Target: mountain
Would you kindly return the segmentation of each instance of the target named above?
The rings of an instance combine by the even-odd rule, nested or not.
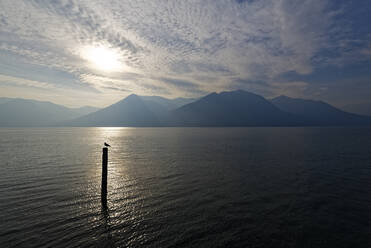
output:
[[[0,126],[13,127],[45,126],[53,126],[57,123],[68,120],[73,119],[78,117],[92,112],[98,109],[94,107],[86,106],[79,108],[70,108],[60,105],[55,104],[50,102],[33,100],[28,99],[14,98],[0,98]]]
[[[181,97],[173,99],[168,99],[163,97],[155,96],[139,96],[141,99],[150,104],[151,103],[155,103],[160,105],[165,109],[168,111],[173,110],[187,104],[195,101],[197,99],[193,98],[181,98]]]
[[[84,106],[82,107],[76,108],[72,108],[73,111],[77,113],[77,114],[81,116],[89,114],[93,112],[95,112],[99,110],[100,108],[89,106]]]
[[[158,104],[149,105],[143,100],[139,96],[132,94],[124,99],[110,106],[84,116],[78,118],[71,121],[61,123],[62,125],[77,126],[140,126],[138,127],[147,126],[160,126],[166,124],[158,116],[162,113],[166,112],[164,108]]]
[[[14,98],[0,98],[0,126],[16,127],[27,126],[131,126],[139,127],[160,126],[312,126],[371,125],[371,117],[348,113],[332,106],[324,102],[291,98],[284,96],[277,97],[269,101],[261,96],[241,90],[228,92],[212,93],[197,100],[184,98],[170,99],[154,96],[138,96],[133,94],[118,102],[108,107],[101,109],[87,106],[79,108],[69,108],[49,102]]]
[[[25,126],[49,126],[61,121],[78,117],[80,114],[69,108],[49,102],[38,101],[34,100],[14,98],[0,98],[0,126],[16,127]]]
[[[7,102],[11,100],[13,100],[13,98],[9,98],[1,97],[0,100],[0,104],[6,103]]]
[[[363,116],[355,114],[348,113],[334,107],[325,102],[319,101],[300,99],[292,98],[285,96],[280,96],[271,100],[271,102],[283,111],[294,114],[301,117],[306,120],[306,122],[312,125],[330,126],[333,125],[337,126],[340,125],[371,125],[371,117]]]
[[[342,110],[353,113],[361,115],[371,116],[371,103],[360,103],[356,104],[349,104],[341,107]]]
[[[190,103],[172,111],[172,120],[174,125],[191,126],[281,126],[304,125],[305,123],[298,117],[292,114],[282,111],[271,103],[261,96],[241,90],[217,93],[212,93],[192,103]]]

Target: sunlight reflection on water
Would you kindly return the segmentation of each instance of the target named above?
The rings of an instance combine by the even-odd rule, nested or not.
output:
[[[296,247],[310,244],[320,248],[328,245],[361,247],[369,241],[364,220],[370,219],[371,207],[369,196],[371,192],[371,129],[269,128],[41,128],[37,129],[0,129],[0,175],[1,216],[0,241],[7,247],[41,246],[58,247],[138,247],[142,246],[163,247],[175,246],[179,247],[200,246],[205,247],[228,246]],[[110,143],[108,169],[108,209],[101,209],[100,195],[102,162],[102,148],[104,142]],[[327,244],[321,243],[326,238]]]

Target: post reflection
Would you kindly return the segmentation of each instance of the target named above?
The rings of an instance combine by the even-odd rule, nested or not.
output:
[[[104,247],[115,247],[115,243],[113,238],[111,228],[111,224],[109,210],[106,204],[104,207],[102,203],[102,205],[101,211],[103,230],[104,228]]]

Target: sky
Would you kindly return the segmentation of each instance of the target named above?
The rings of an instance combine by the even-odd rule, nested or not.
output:
[[[182,97],[200,97],[212,92],[242,89],[270,98],[281,95],[326,101],[337,106],[358,103],[371,103],[371,0],[365,0],[206,0],[175,0],[171,1],[153,0],[59,0],[0,0],[0,97],[20,97],[48,101],[73,107],[88,105],[101,107],[109,105],[133,93],[140,95],[157,95],[169,98]]]

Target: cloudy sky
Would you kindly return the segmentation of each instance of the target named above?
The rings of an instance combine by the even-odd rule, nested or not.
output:
[[[143,95],[158,95],[168,97],[199,97],[211,92],[238,89],[243,89],[268,97],[280,95],[324,100],[339,106],[350,103],[371,102],[371,0],[228,0],[171,1],[153,0],[109,0],[105,1],[91,0],[0,0],[0,97],[18,97],[45,100],[69,106],[91,105],[96,106],[106,106],[132,93]]]

